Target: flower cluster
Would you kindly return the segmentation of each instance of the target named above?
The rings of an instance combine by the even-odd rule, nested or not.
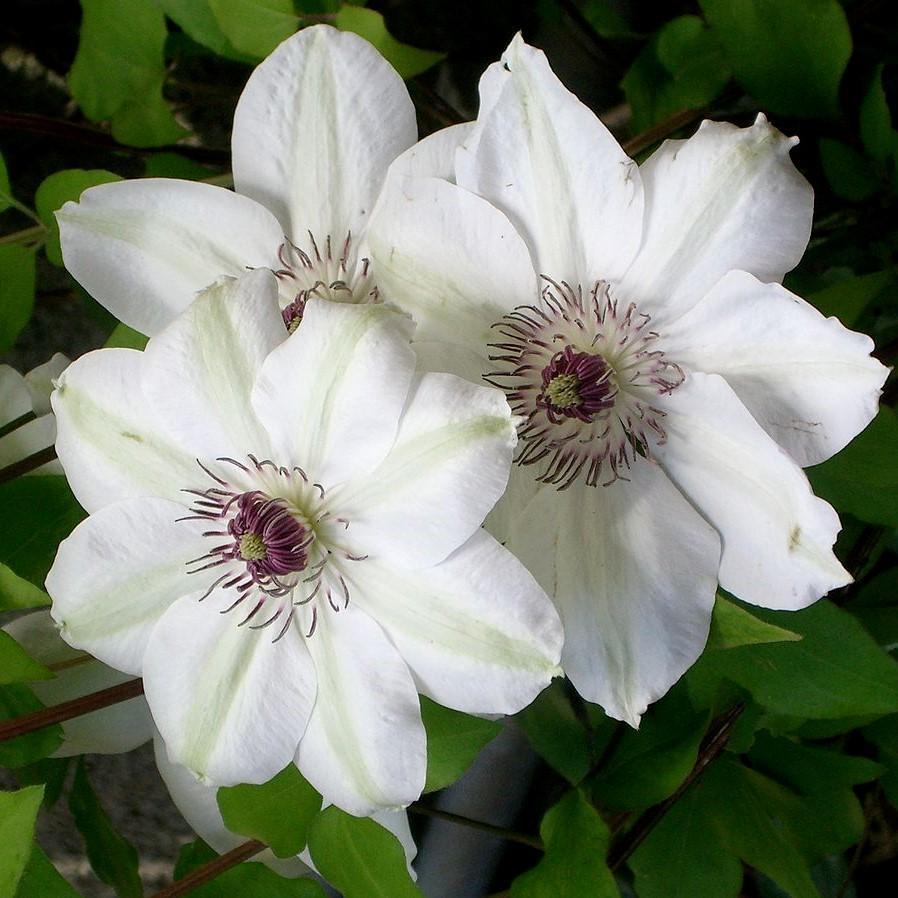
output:
[[[802,469],[836,453],[872,420],[887,370],[870,356],[872,341],[827,318],[780,284],[804,253],[810,232],[813,192],[789,159],[790,141],[761,117],[747,129],[708,121],[688,140],[667,141],[642,165],[630,160],[601,122],[559,83],[542,53],[515,37],[502,59],[483,74],[478,120],[416,141],[414,111],[402,81],[369,44],[353,35],[316,25],[289,39],[253,73],[237,107],[233,136],[234,191],[164,178],[95,186],[58,213],[65,264],[96,299],[151,339],[144,352],[107,348],[80,358],[59,377],[53,398],[59,458],[75,494],[90,515],[61,546],[47,584],[62,637],[116,669],[143,677],[162,765],[183,789],[268,780],[292,760],[326,800],[360,816],[410,804],[423,789],[427,748],[417,695],[470,714],[510,714],[526,706],[561,669],[584,697],[632,725],[696,661],[705,644],[718,585],[747,602],[778,609],[801,609],[851,579],[831,550],[840,526],[833,508],[813,494]]]

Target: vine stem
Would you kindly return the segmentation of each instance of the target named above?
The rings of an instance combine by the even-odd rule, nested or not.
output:
[[[151,898],[178,898],[211,881],[224,872],[242,862],[251,858],[265,849],[265,844],[256,840],[250,840],[222,855],[197,868],[178,881],[154,894]]]
[[[488,823],[445,811],[416,804],[408,806],[408,811],[420,815],[453,823],[473,829],[488,833],[506,840],[522,844],[540,851],[544,851],[544,845],[539,838]]]
[[[5,721],[0,722],[0,743],[7,741],[133,698],[143,694],[143,681],[139,678],[65,702],[58,704]]]
[[[47,230],[43,223],[11,233],[0,237],[0,245],[33,243],[40,243],[46,236]]]
[[[50,446],[15,462],[0,469],[0,485],[28,473],[57,458],[55,446]]]
[[[620,868],[629,858],[669,811],[701,776],[707,768],[723,751],[741,714],[745,708],[744,703],[739,703],[716,719],[700,748],[696,764],[674,793],[663,801],[645,811],[611,848],[608,855],[608,865],[612,873]]]

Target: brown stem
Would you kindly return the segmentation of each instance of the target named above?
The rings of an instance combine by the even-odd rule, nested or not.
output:
[[[608,866],[613,871],[619,869],[658,824],[672,807],[701,776],[709,765],[722,753],[745,706],[741,702],[716,719],[701,746],[696,763],[692,770],[673,794],[663,801],[644,812],[626,832],[618,842],[612,845],[608,855]]]
[[[0,484],[7,482],[32,471],[57,458],[55,446],[50,446],[15,462],[0,469]]]
[[[0,743],[5,742],[18,737],[89,713],[133,698],[143,694],[143,683],[141,679],[133,679],[121,684],[5,721],[0,722]]]
[[[196,888],[214,879],[222,873],[257,854],[267,848],[264,844],[256,840],[250,840],[238,846],[230,851],[195,869],[180,880],[154,894],[151,898],[176,898],[187,894]]]
[[[0,427],[0,438],[5,436],[22,426],[23,426],[36,418],[34,411],[30,411],[10,421],[6,424]]]
[[[688,125],[707,114],[706,108],[681,110],[654,126],[638,134],[622,145],[625,152],[632,157],[669,136],[676,131]]]
[[[229,163],[230,156],[228,152],[214,149],[177,144],[149,149],[133,147],[119,143],[107,133],[94,127],[65,120],[36,114],[5,111],[0,113],[0,130],[25,132],[54,138],[64,142],[74,142],[138,156],[145,156],[164,151],[171,151],[201,163],[224,165]]]
[[[503,839],[525,845],[540,851],[544,850],[544,845],[539,838],[453,813],[420,805],[410,805],[408,810],[419,815],[441,820],[485,832]]]

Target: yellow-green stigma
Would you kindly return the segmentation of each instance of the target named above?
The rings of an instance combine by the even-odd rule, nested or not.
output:
[[[260,561],[265,559],[268,553],[267,548],[263,539],[259,534],[250,531],[245,533],[240,537],[239,544],[239,553],[241,558],[246,561]]]
[[[582,400],[579,390],[581,380],[574,374],[561,374],[554,377],[545,387],[544,396],[552,405],[559,409],[566,409],[580,404]]]

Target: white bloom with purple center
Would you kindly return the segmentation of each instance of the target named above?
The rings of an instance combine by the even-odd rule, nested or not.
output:
[[[281,44],[250,76],[236,109],[232,138],[232,166],[236,192],[205,183],[173,179],[134,179],[85,190],[78,203],[67,202],[57,214],[65,266],[93,297],[125,323],[148,335],[155,335],[192,301],[196,294],[222,275],[237,276],[248,267],[267,267],[277,273],[285,322],[295,327],[310,296],[360,303],[375,300],[379,292],[366,253],[367,224],[391,162],[417,140],[415,111],[401,77],[366,40],[323,24],[305,28]]]
[[[774,609],[800,609],[851,579],[831,550],[840,525],[834,509],[814,496],[800,466],[816,464],[838,451],[873,419],[887,370],[869,355],[873,341],[824,316],[779,284],[805,251],[811,228],[813,191],[788,158],[792,144],[761,117],[748,129],[706,121],[691,139],[667,141],[641,166],[629,159],[600,121],[557,81],[544,56],[517,37],[481,80],[481,109],[476,125],[453,150],[443,142],[429,157],[416,148],[398,161],[368,231],[372,258],[391,301],[416,317],[418,353],[430,366],[500,386],[524,421],[509,489],[487,524],[529,567],[556,602],[566,628],[563,668],[583,696],[633,724],[696,660],[706,641],[717,582],[743,600]]]
[[[172,759],[214,785],[267,781],[292,760],[326,800],[358,815],[411,803],[424,785],[426,751],[417,693],[463,712],[509,714],[525,707],[558,671],[562,628],[550,600],[518,561],[479,526],[505,488],[515,443],[514,421],[502,392],[445,374],[416,374],[409,318],[379,304],[351,305],[312,300],[300,328],[288,338],[272,273],[260,270],[212,286],[144,350],[106,349],[85,355],[65,371],[52,398],[58,424],[57,451],[75,495],[91,514],[62,545],[46,582],[63,638],[121,671],[143,676],[147,701]]]

